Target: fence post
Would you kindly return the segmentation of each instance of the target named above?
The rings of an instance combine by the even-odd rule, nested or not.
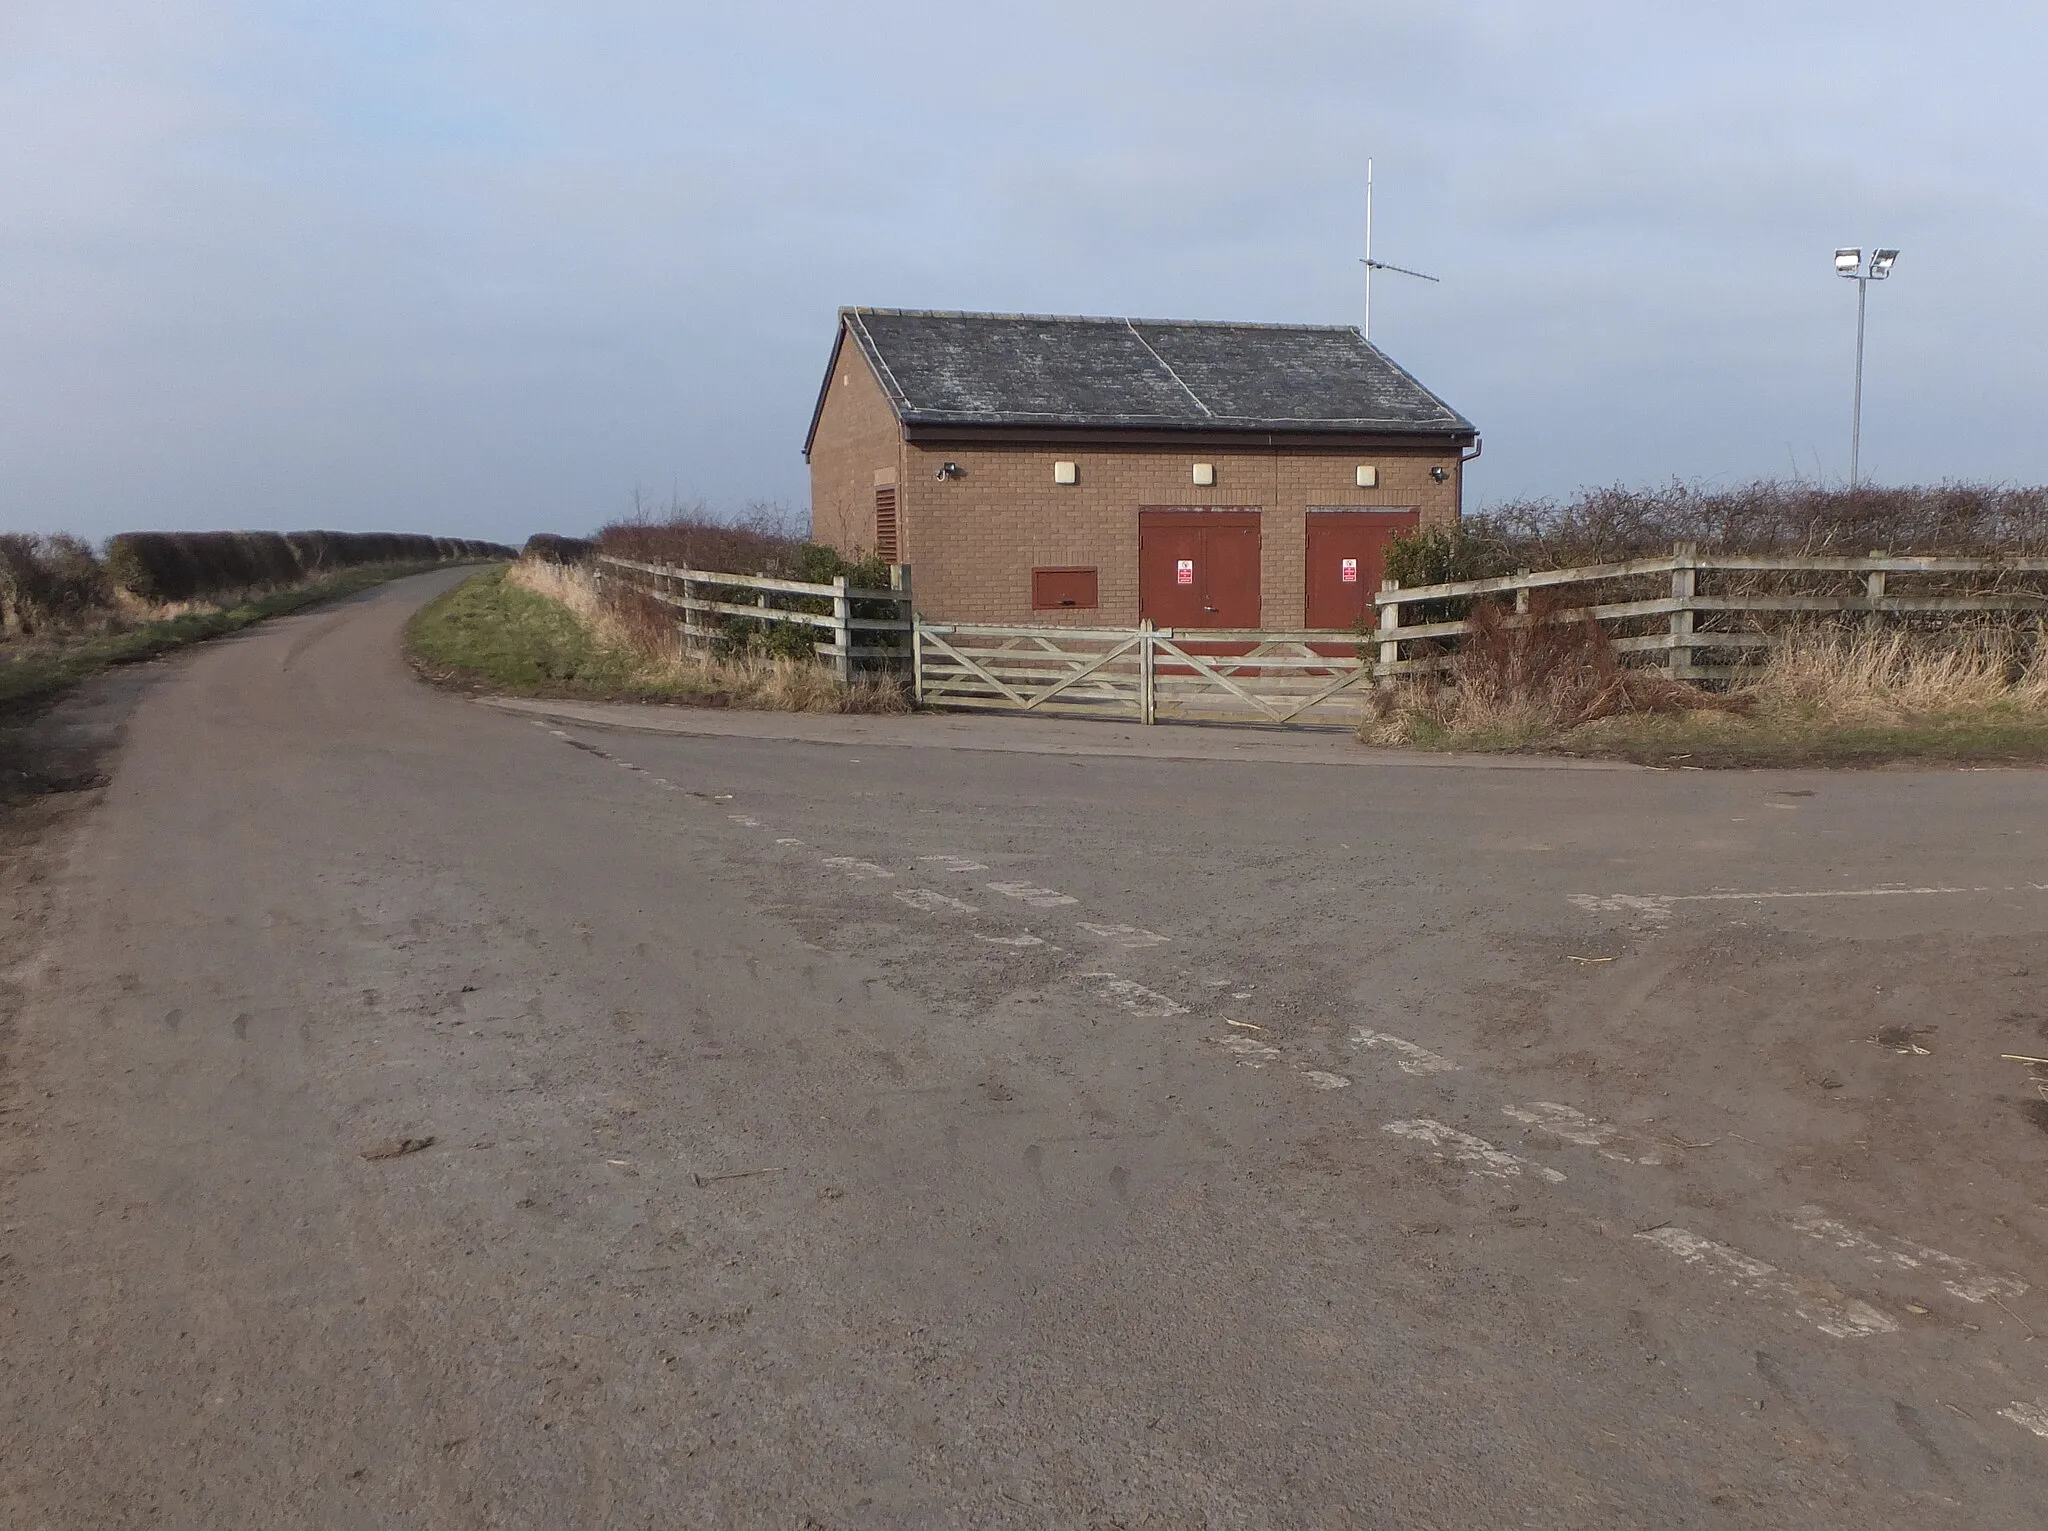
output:
[[[850,683],[852,678],[852,657],[851,601],[848,594],[849,578],[842,574],[834,579],[833,611],[835,643],[838,651],[834,656],[834,669],[842,683]],[[763,604],[766,605],[766,592],[763,592]]]
[[[1887,583],[1886,571],[1876,570],[1866,573],[1865,586],[1866,598],[1873,609],[1866,617],[1866,626],[1874,628],[1882,623],[1876,608],[1886,595]],[[1872,550],[1869,556],[1874,559],[1887,556],[1884,550]]]
[[[1156,657],[1153,641],[1154,626],[1150,619],[1141,619],[1138,630],[1139,685],[1139,720],[1143,726],[1156,723],[1155,665]]]
[[[1672,641],[1667,660],[1668,672],[1674,679],[1684,679],[1693,666],[1694,611],[1688,604],[1669,614],[1669,631]],[[1674,545],[1674,565],[1671,576],[1671,599],[1680,602],[1689,602],[1697,595],[1697,543],[1679,542]]]
[[[891,564],[890,569],[890,588],[896,593],[898,619],[910,624],[910,630],[906,634],[910,655],[914,697],[921,702],[923,693],[923,676],[922,651],[917,631],[913,599],[912,568],[907,564]]]
[[[1387,633],[1398,630],[1400,623],[1400,601],[1383,601],[1378,605],[1376,626],[1382,635],[1378,647],[1378,673],[1375,677],[1376,685],[1382,688],[1391,687],[1396,681],[1391,667],[1399,660],[1399,641],[1385,637]],[[1381,596],[1400,590],[1399,580],[1383,579],[1380,592]]]

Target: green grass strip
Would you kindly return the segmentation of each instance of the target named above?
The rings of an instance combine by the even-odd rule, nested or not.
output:
[[[604,697],[649,697],[674,692],[646,677],[643,660],[599,642],[582,622],[560,602],[508,582],[505,568],[492,568],[445,593],[418,611],[405,629],[407,655],[426,677],[437,682],[511,694]]]

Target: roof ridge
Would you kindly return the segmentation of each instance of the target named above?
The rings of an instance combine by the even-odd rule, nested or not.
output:
[[[851,305],[839,310],[843,316],[1001,320],[1115,326],[1201,327],[1227,329],[1360,334],[1357,325],[1293,322],[1152,318],[1120,316],[898,308]]]

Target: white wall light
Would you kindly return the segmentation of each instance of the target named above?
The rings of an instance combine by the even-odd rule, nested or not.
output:
[[[1073,485],[1077,483],[1077,464],[1072,461],[1056,461],[1053,466],[1053,481],[1059,485]]]
[[[1192,482],[1199,487],[1212,487],[1215,483],[1215,469],[1212,463],[1194,463],[1192,469]]]
[[[1370,465],[1359,465],[1356,470],[1356,485],[1361,488],[1376,488],[1378,483],[1378,470],[1376,466]]]

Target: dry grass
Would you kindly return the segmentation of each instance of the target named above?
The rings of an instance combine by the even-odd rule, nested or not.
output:
[[[686,652],[680,642],[676,612],[615,581],[601,587],[589,567],[523,559],[512,566],[504,583],[557,603],[587,632],[596,646],[619,658],[632,675],[631,693],[700,703],[781,711],[827,713],[900,713],[910,711],[910,700],[902,681],[890,675],[863,675],[846,684],[817,660],[747,653],[713,659]]]
[[[1658,671],[1626,668],[1598,622],[1550,603],[1538,591],[1526,624],[1514,623],[1497,603],[1481,603],[1471,611],[1471,628],[1445,672],[1416,677],[1375,695],[1373,712],[1359,725],[1359,737],[1367,743],[1491,749],[1540,747],[1590,723],[1610,717],[1676,713],[1697,708],[1728,710],[1746,705],[1667,678]]]
[[[1751,698],[1760,717],[1817,718],[1856,724],[1902,724],[1929,717],[1989,709],[2048,713],[2048,649],[2034,633],[2003,627],[1977,626],[1941,632],[1915,632],[1897,629],[1807,627],[1794,632],[1772,651],[1756,678],[1738,693]]]
[[[1468,642],[1445,677],[1407,681],[1380,696],[1358,733],[1366,743],[1486,750],[1534,750],[1702,765],[1861,763],[1921,759],[2013,762],[2048,759],[2048,643],[2033,630],[1986,625],[1935,632],[1839,625],[1802,627],[1773,649],[1752,680],[1717,694],[1649,671],[1626,670],[1593,626],[1567,617],[1516,630],[1493,615]]]

